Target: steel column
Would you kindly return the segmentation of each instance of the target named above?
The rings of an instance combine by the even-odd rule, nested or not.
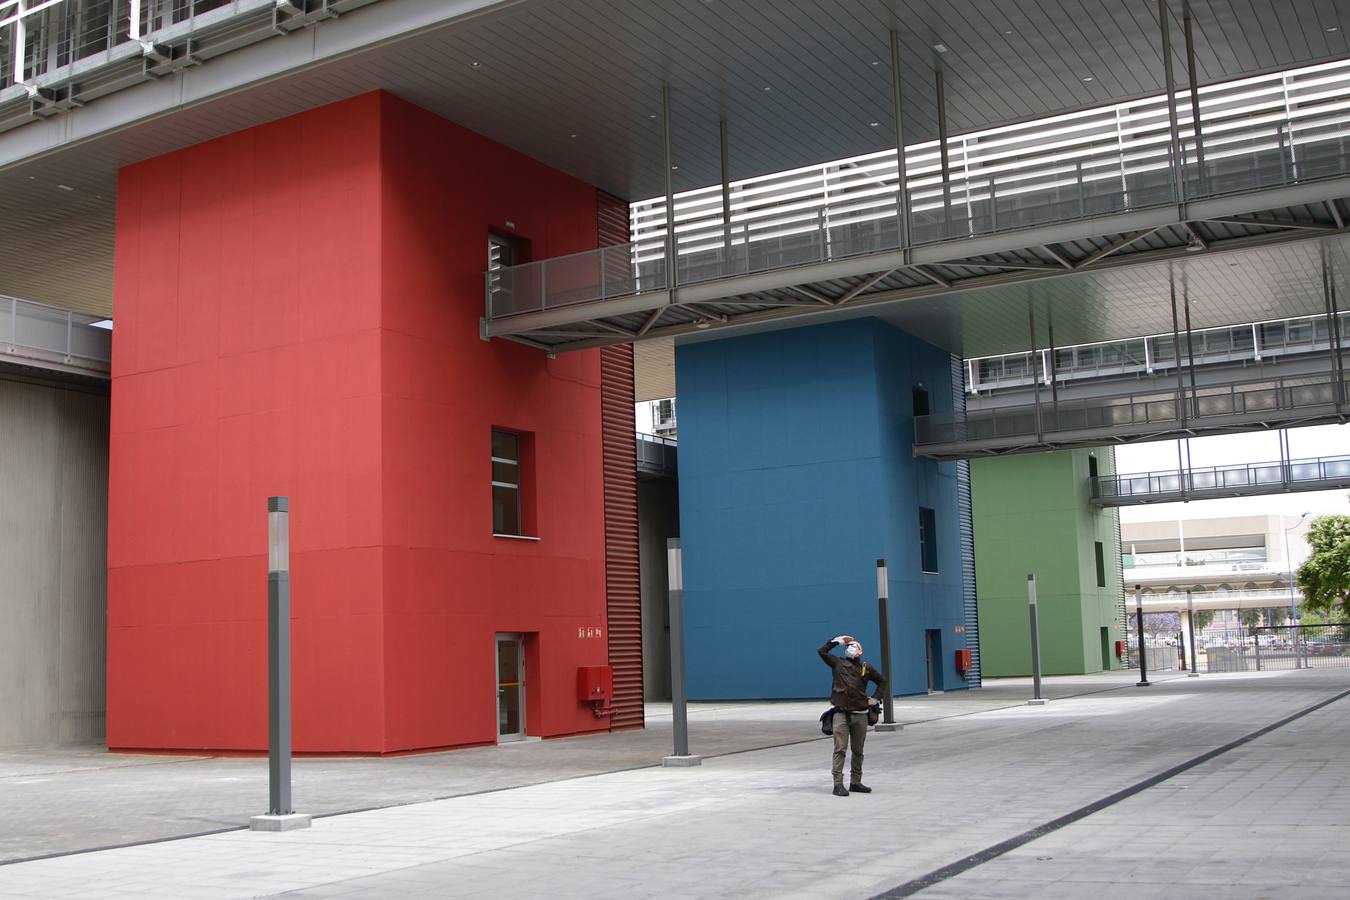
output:
[[[1169,150],[1173,180],[1174,201],[1180,206],[1184,206],[1185,198],[1183,187],[1178,121],[1176,106],[1175,83],[1170,36],[1169,12],[1166,0],[1158,0],[1168,112],[1170,141]],[[1187,218],[1183,209],[1180,216],[1183,220]]]
[[[671,110],[671,98],[669,85],[662,85],[663,137],[665,168],[666,230],[666,264],[667,288],[669,292],[669,303],[673,306],[676,302],[675,291],[677,284],[677,244],[675,234],[674,196],[673,183],[673,164]]]
[[[26,39],[26,26],[24,20],[24,16],[26,9],[26,0],[18,0],[15,12],[14,33],[14,57],[13,78],[16,85],[25,83],[24,70]]]
[[[1057,392],[1057,366],[1055,342],[1053,332],[1053,296],[1047,296],[1047,321],[1049,352],[1049,374],[1052,397],[1052,405],[1057,415],[1058,411],[1057,406],[1058,401]]]
[[[1188,73],[1192,122],[1199,190],[1203,194],[1207,193],[1207,175],[1205,167],[1203,140],[1201,131],[1200,108],[1198,96],[1198,83],[1195,58],[1190,0],[1185,0],[1183,8],[1183,22],[1185,49]]]
[[[1034,298],[1029,295],[1028,300],[1029,332],[1031,348],[1030,353],[1031,372],[1033,383],[1033,411],[1036,430],[1036,437],[1038,444],[1042,436],[1042,430],[1039,387],[1041,375],[1038,369],[1040,368],[1037,356],[1037,339],[1034,314]]]
[[[941,59],[935,61],[935,84],[937,108],[942,189],[943,193],[944,237],[952,237],[950,168],[947,126],[945,107],[944,70]]]
[[[731,195],[729,181],[729,162],[727,121],[724,115],[719,122],[722,199],[722,216],[724,235],[724,263],[726,274],[732,274],[732,250]],[[748,244],[746,250],[748,261]]]
[[[1176,299],[1174,267],[1169,263],[1168,269],[1169,279],[1169,293],[1174,342],[1173,346],[1174,364],[1177,380],[1177,395],[1178,415],[1183,429],[1188,419],[1186,411],[1184,383],[1181,364],[1181,347]]]
[[[1193,348],[1193,333],[1190,314],[1188,284],[1188,274],[1183,270],[1182,278],[1183,282],[1183,307],[1186,332],[1187,364],[1191,389],[1192,414],[1198,415],[1198,399]]]
[[[907,172],[903,126],[903,108],[898,33],[894,28],[889,32],[892,70],[892,85],[897,163],[897,201],[898,247],[905,251],[903,261],[908,264],[909,258],[908,249],[911,245],[910,224],[910,207],[907,189]]]
[[[1331,359],[1330,375],[1335,385],[1333,394],[1338,410],[1345,405],[1344,365],[1341,355],[1339,328],[1339,319],[1335,288],[1335,276],[1331,259],[1327,246],[1324,242],[1321,247],[1322,276],[1324,292],[1324,303],[1328,326],[1328,347]]]

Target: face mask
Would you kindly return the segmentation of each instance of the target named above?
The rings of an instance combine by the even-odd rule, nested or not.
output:
[[[862,652],[860,644],[856,642],[851,642],[846,649],[846,654],[848,658],[853,659],[860,657]]]

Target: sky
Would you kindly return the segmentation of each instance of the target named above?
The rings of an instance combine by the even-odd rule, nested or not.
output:
[[[1297,516],[1306,511],[1314,515],[1350,514],[1350,488],[1330,491],[1307,492],[1177,503],[1121,507],[1121,522],[1132,522],[1265,514]],[[1194,438],[1189,441],[1192,467],[1276,461],[1280,458],[1278,431]],[[1293,428],[1288,431],[1291,456],[1295,459],[1331,456],[1350,456],[1350,424]],[[1177,469],[1178,441],[1160,441],[1117,447],[1117,470],[1122,473]]]

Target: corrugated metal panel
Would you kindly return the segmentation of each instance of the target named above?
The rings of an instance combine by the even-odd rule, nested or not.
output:
[[[632,345],[619,345],[601,349],[602,434],[606,557],[605,556],[609,657],[614,673],[611,728],[640,726],[644,723],[642,653],[641,600],[634,407],[634,362]],[[598,195],[598,236],[601,247],[622,244],[628,241],[628,204],[601,191]]]
[[[971,651],[972,665],[964,677],[969,687],[981,686],[981,672],[977,591],[976,590],[970,463],[965,459],[956,461],[961,558],[962,587],[966,648]],[[965,366],[961,357],[953,354],[950,359],[951,387],[954,411],[965,412]]]

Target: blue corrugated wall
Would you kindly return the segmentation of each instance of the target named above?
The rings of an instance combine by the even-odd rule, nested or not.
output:
[[[874,561],[884,556],[890,563],[892,653],[897,693],[921,693],[928,687],[923,629],[941,630],[940,687],[965,687],[955,670],[953,649],[964,646],[956,466],[912,457],[912,388],[926,387],[934,413],[951,409],[949,354],[872,318],[683,345],[676,349],[677,394],[680,406],[680,504],[683,540],[689,695],[698,699],[825,697],[829,674],[813,652],[825,639],[847,631],[861,638],[867,658],[881,664]],[[939,574],[920,573],[918,507],[935,508],[939,541]]]

